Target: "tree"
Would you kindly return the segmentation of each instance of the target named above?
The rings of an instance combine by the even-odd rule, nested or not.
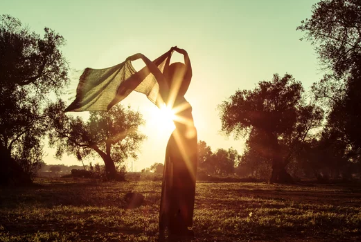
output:
[[[150,171],[156,174],[163,174],[164,165],[161,163],[155,163],[149,168],[149,172]]]
[[[219,149],[214,153],[212,152],[211,147],[207,145],[205,141],[198,141],[198,172],[204,173],[208,175],[210,174],[215,175],[226,175],[233,174],[235,165],[238,163],[239,157],[238,153],[235,149],[231,148],[227,150],[223,149]]]
[[[235,164],[238,160],[238,153],[235,149],[231,148],[227,150],[223,149],[219,149],[213,154],[211,159],[212,167],[213,174],[220,175],[227,175],[234,174],[234,170]]]
[[[61,166],[52,166],[48,169],[53,173],[59,173],[61,170]]]
[[[305,32],[305,36],[315,47],[321,61],[331,74],[326,75],[320,82],[314,84],[313,89],[315,97],[328,105],[329,112],[324,137],[332,137],[337,144],[334,145],[328,142],[330,148],[335,146],[341,149],[340,152],[346,154],[346,160],[356,163],[360,163],[361,149],[361,129],[358,124],[361,116],[361,109],[360,105],[361,101],[358,91],[361,87],[361,82],[360,78],[361,70],[361,2],[356,0],[323,0],[314,5],[311,18],[301,22],[301,24],[297,29]],[[344,145],[338,145],[341,140]],[[343,163],[347,166],[347,162]]]
[[[0,141],[0,184],[20,184],[31,183],[31,179],[42,162],[42,150],[41,139],[46,133],[47,127],[43,113],[43,109],[44,103],[49,102],[47,97],[49,93],[59,93],[59,91],[67,82],[67,65],[59,49],[64,43],[63,37],[48,28],[44,29],[45,33],[42,37],[22,26],[19,20],[8,15],[0,15],[0,22]]]
[[[236,139],[240,135],[250,135],[247,144],[247,152],[257,153],[261,156],[263,160],[270,162],[272,166],[271,182],[289,182],[292,180],[290,176],[286,171],[286,167],[309,133],[311,129],[320,126],[323,115],[321,110],[313,105],[304,105],[305,100],[302,97],[303,89],[301,83],[296,80],[291,75],[287,74],[281,78],[277,75],[274,76],[272,81],[265,81],[259,82],[257,87],[252,91],[248,90],[239,90],[227,100],[220,105],[222,129],[227,135],[235,134]]]
[[[345,144],[342,140],[338,140],[334,135],[336,134],[328,132],[331,130],[327,130],[322,133],[322,137],[319,139],[314,139],[304,144],[297,157],[298,162],[300,167],[304,173],[308,177],[315,177],[318,181],[322,182],[327,181],[331,178],[338,179],[341,175],[343,179],[349,179],[352,172],[351,168],[353,167],[351,162],[347,158],[344,152],[345,148]]]
[[[142,173],[146,172],[144,173],[152,172],[156,174],[163,174],[164,166],[162,163],[154,163],[154,164],[147,168],[142,169],[141,171]]]
[[[99,156],[104,160],[106,175],[108,179],[118,179],[115,163],[119,164],[130,157],[137,158],[137,152],[141,143],[145,139],[145,135],[138,133],[138,127],[145,123],[140,113],[132,111],[130,107],[125,108],[120,105],[117,105],[107,112],[105,111],[96,111],[90,112],[90,118],[86,123],[78,117],[74,118],[67,115],[63,112],[65,105],[61,100],[49,106],[46,110],[52,127],[49,133],[49,143],[51,147],[57,147],[56,157],[60,158],[64,152],[75,155],[80,160],[90,155],[95,155]]]
[[[211,159],[212,159],[213,152],[211,151],[211,147],[207,145],[205,141],[200,140],[198,143],[198,172],[204,172],[209,173],[209,172],[211,169],[212,163]]]
[[[361,89],[361,63],[359,67],[352,70],[346,81],[346,89],[344,93],[333,105],[327,121],[325,132],[334,134],[335,142],[343,142],[343,150],[346,156],[355,163],[359,163],[361,160],[361,128],[360,124],[361,116],[361,97],[359,93]]]
[[[241,157],[240,161],[236,169],[236,173],[241,176],[250,176],[254,178],[261,179],[269,179],[271,172],[271,165],[272,151],[268,145],[267,137],[264,137],[264,132],[260,132],[256,129],[252,129],[246,142],[246,145],[244,153]]]
[[[339,77],[343,75],[360,62],[361,44],[361,2],[358,0],[323,0],[313,6],[312,17],[301,22],[301,25],[296,29],[305,32],[305,39],[311,42],[315,47],[316,51],[319,55],[320,59],[325,66],[334,72],[335,75]]]

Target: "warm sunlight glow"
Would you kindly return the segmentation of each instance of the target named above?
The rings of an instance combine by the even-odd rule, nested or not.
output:
[[[160,109],[158,108],[154,108],[156,109],[152,110],[152,117],[153,121],[158,129],[162,130],[164,132],[171,132],[175,127],[173,121],[176,117],[175,113],[172,109],[172,108],[164,104],[163,104]]]
[[[166,105],[164,103],[160,109],[160,111],[162,118],[166,119],[170,121],[173,121],[175,117],[175,114],[171,107],[170,107]]]

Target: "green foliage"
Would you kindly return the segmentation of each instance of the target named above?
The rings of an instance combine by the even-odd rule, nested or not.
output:
[[[22,86],[31,85],[38,95],[43,96],[51,92],[60,90],[67,81],[67,64],[59,49],[65,42],[64,38],[49,28],[44,28],[44,36],[42,37],[34,32],[30,32],[27,27],[24,27],[19,20],[8,15],[1,15],[0,18],[0,55],[2,60],[7,60],[0,62],[0,78],[2,85],[12,89],[16,86]]]
[[[296,80],[291,75],[287,74],[283,77],[274,74],[273,80],[259,82],[257,87],[253,90],[238,90],[228,101],[224,101],[220,106],[220,113],[222,124],[222,130],[228,135],[233,134],[237,137],[240,135],[248,135],[248,139],[246,143],[246,150],[241,160],[241,166],[247,168],[255,169],[258,163],[263,170],[272,164],[272,178],[281,183],[283,179],[278,178],[282,172],[286,176],[285,168],[291,160],[306,138],[310,136],[309,131],[320,126],[323,115],[322,110],[314,105],[306,105],[303,96],[303,89],[301,83]],[[268,171],[262,171],[263,174]]]
[[[329,116],[325,132],[326,134],[332,133],[338,141],[341,141],[344,145],[343,151],[352,162],[361,162],[361,128],[360,124],[361,116],[361,98],[359,91],[361,88],[361,80],[360,76],[361,72],[361,63],[359,66],[351,71],[350,75],[346,81],[346,89],[343,95],[339,99],[335,101]]]
[[[210,146],[207,145],[205,141],[200,140],[198,144],[198,168],[199,174],[204,173],[211,175],[219,175],[223,176],[228,175],[234,175],[234,168],[239,161],[239,157],[238,153],[235,149],[231,148],[227,150],[223,149],[218,149],[213,153]]]
[[[314,5],[311,18],[302,21],[300,26],[296,28],[305,33],[305,39],[309,41],[314,45],[322,63],[329,69],[333,71],[336,76],[340,77],[348,72],[352,68],[359,63],[361,50],[361,11],[360,13],[361,2],[357,0],[322,0]]]
[[[153,172],[157,174],[163,174],[164,165],[161,163],[154,163],[149,169],[149,171]]]
[[[39,167],[42,161],[42,148],[41,139],[45,134],[48,128],[43,111],[44,104],[49,101],[47,97],[49,93],[59,93],[59,91],[67,82],[67,64],[59,49],[64,43],[63,37],[48,28],[44,29],[44,36],[42,37],[23,26],[19,20],[8,15],[0,15],[0,22],[0,134],[0,154],[3,158],[0,164],[1,179],[0,183],[22,183],[33,174]]]
[[[50,171],[54,173],[59,173],[61,170],[61,166],[52,166],[49,168],[49,172]]]
[[[198,172],[204,172],[208,173],[210,169],[211,163],[211,158],[213,154],[212,150],[211,152],[211,147],[207,145],[205,141],[200,140],[198,143],[198,168]]]
[[[235,164],[238,160],[238,155],[237,151],[232,148],[227,149],[229,150],[221,149],[217,149],[215,153],[212,155],[211,160],[212,167],[211,172],[212,170],[211,174],[222,175],[234,174],[234,168]]]
[[[286,74],[282,79],[278,75],[274,75],[272,81],[265,81],[259,82],[257,87],[253,91],[249,90],[238,90],[235,94],[231,96],[229,101],[224,101],[220,106],[222,129],[226,134],[234,133],[236,137],[250,131],[250,129],[255,128],[278,136],[292,132],[297,120],[297,108],[301,103],[301,95],[303,91],[301,83],[297,81],[290,75]]]
[[[125,108],[120,105],[115,106],[107,112],[103,111],[96,111],[90,112],[90,117],[88,121],[84,121],[78,117],[74,118],[64,113],[65,105],[63,101],[58,100],[58,102],[51,104],[46,110],[52,128],[48,134],[50,146],[57,148],[57,157],[60,158],[64,152],[75,155],[80,161],[88,156],[99,156],[103,159],[107,173],[111,173],[110,176],[114,176],[116,171],[115,163],[121,163],[130,157],[136,159],[140,144],[147,137],[138,131],[138,127],[144,123],[141,114],[130,109],[130,107]]]
[[[312,88],[315,97],[319,102],[323,103],[329,114],[323,136],[319,146],[331,153],[337,154],[339,167],[343,170],[360,162],[361,151],[361,130],[359,122],[361,116],[360,97],[359,93],[361,82],[360,78],[361,68],[361,14],[360,10],[361,6],[361,2],[356,0],[323,0],[314,5],[311,18],[301,22],[301,24],[297,29],[303,31],[307,40],[309,40],[315,47],[320,59],[330,74],[326,75],[322,80],[314,84]],[[327,143],[329,147],[325,147]]]

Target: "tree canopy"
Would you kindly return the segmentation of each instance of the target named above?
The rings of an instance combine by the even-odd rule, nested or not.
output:
[[[326,75],[321,81],[313,84],[313,92],[317,100],[320,100],[325,103],[329,113],[323,136],[324,143],[329,144],[330,151],[336,147],[340,149],[338,153],[343,153],[342,160],[355,163],[360,163],[361,153],[361,128],[359,124],[361,112],[361,99],[358,93],[361,87],[361,82],[360,78],[361,70],[361,2],[356,0],[323,0],[314,5],[311,18],[303,21],[297,29],[303,31],[307,40],[309,40],[315,47],[320,59],[330,74]],[[325,139],[329,139],[326,143]]]
[[[230,148],[227,150],[222,148],[218,149],[214,152],[212,152],[211,147],[207,145],[205,141],[200,140],[198,143],[198,170],[205,173],[209,175],[230,175],[234,174],[234,167],[238,164],[239,160],[239,155],[236,149]]]
[[[0,154],[2,158],[0,164],[0,183],[29,183],[31,176],[41,163],[42,159],[42,149],[41,140],[48,128],[45,121],[45,117],[42,111],[45,104],[48,100],[48,94],[53,92],[59,93],[61,88],[68,82],[67,76],[68,66],[60,51],[60,47],[65,43],[63,37],[49,28],[45,28],[43,37],[31,31],[26,27],[23,26],[19,20],[8,15],[0,15],[0,22],[0,141]]]
[[[80,160],[90,155],[101,157],[104,162],[108,178],[113,179],[117,178],[115,163],[120,164],[128,158],[137,158],[137,152],[141,143],[146,137],[138,131],[139,126],[145,123],[139,112],[132,111],[130,107],[125,108],[118,104],[108,111],[94,111],[90,112],[90,116],[87,122],[78,117],[74,118],[64,113],[65,105],[63,101],[59,101],[49,106],[46,111],[50,122],[53,128],[49,132],[49,144],[57,149],[56,155],[60,158],[64,152],[68,154],[73,154]]]
[[[274,74],[272,81],[261,81],[254,90],[239,90],[227,100],[220,105],[220,113],[222,124],[222,130],[229,136],[232,132],[235,136],[244,135],[249,135],[246,152],[256,153],[272,163],[272,172],[271,181],[278,182],[282,182],[289,179],[285,168],[291,159],[300,143],[306,138],[312,128],[319,126],[323,116],[321,110],[313,105],[305,105],[306,100],[302,97],[303,89],[301,83],[296,80],[291,75],[287,74],[283,77]]]
[[[164,167],[163,163],[155,163],[148,168],[143,169],[142,172],[152,172],[156,174],[161,174],[162,176],[164,168]]]
[[[360,63],[361,43],[361,2],[358,0],[322,0],[313,6],[312,15],[310,19],[305,19],[297,29],[305,33],[305,39],[311,42],[315,47],[316,51],[319,55],[321,61],[328,69],[333,71],[335,75],[339,77],[346,73],[352,68]]]

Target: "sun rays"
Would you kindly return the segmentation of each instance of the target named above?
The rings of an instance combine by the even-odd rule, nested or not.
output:
[[[164,119],[166,122],[175,120],[176,119],[176,115],[174,110],[173,110],[171,106],[164,104],[163,104],[159,110],[160,110],[159,114],[161,119]]]
[[[164,104],[163,104],[159,107],[161,108],[153,107],[151,108],[150,112],[151,116],[151,120],[149,121],[153,124],[150,124],[155,128],[156,128],[158,133],[169,133],[169,134],[173,131],[175,127],[173,121],[176,117],[176,116],[173,110],[168,106]]]
[[[162,101],[160,102],[162,103],[159,108],[156,108],[152,109],[152,119],[156,122],[158,127],[163,130],[165,131],[174,130],[175,127],[174,122],[176,122],[182,124],[186,126],[193,126],[193,120],[190,118],[181,114],[181,113],[187,109],[191,108],[190,104],[186,101],[174,107],[173,108],[174,103],[168,102],[168,104],[167,104]]]
[[[159,124],[158,126],[162,132],[170,130],[170,127],[172,127],[173,135],[175,141],[178,147],[180,155],[181,155],[190,174],[193,180],[195,180],[195,170],[193,167],[192,156],[194,155],[189,148],[187,143],[193,139],[196,138],[197,134],[190,111],[185,111],[191,108],[190,104],[184,99],[184,101],[172,108],[175,99],[169,99],[173,102],[167,105],[163,102],[163,103],[155,114]],[[176,128],[173,122],[178,123],[185,128],[174,129]],[[169,124],[172,122],[172,125]],[[173,91],[176,89],[172,89]]]

